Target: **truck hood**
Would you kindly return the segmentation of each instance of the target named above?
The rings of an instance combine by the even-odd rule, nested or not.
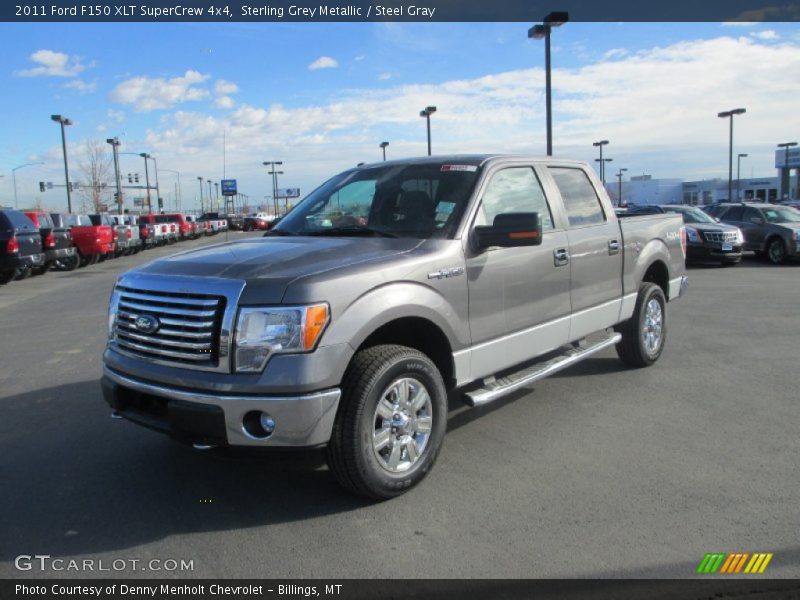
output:
[[[288,285],[296,279],[358,264],[381,260],[413,250],[424,240],[416,239],[299,237],[267,237],[220,244],[181,253],[154,261],[135,270],[139,273],[148,274],[208,277],[242,280],[246,282],[248,291],[258,297],[261,303],[280,303]]]

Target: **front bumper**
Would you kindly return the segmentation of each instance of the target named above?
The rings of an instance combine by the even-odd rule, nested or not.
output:
[[[697,261],[711,261],[734,262],[739,262],[742,257],[742,244],[732,244],[729,250],[723,249],[722,244],[687,244],[687,259]]]
[[[104,365],[101,386],[105,400],[119,415],[134,422],[187,441],[216,445],[263,447],[314,447],[323,445],[329,441],[341,393],[338,388],[296,396],[284,395],[279,396],[209,393],[152,383],[124,375]],[[245,428],[245,416],[254,411],[268,413],[275,422],[274,432],[267,437],[255,437]]]

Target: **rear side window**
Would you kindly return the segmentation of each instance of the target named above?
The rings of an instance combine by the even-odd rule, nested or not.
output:
[[[50,229],[55,228],[52,219],[47,215],[38,215],[39,227],[41,228]]]
[[[560,191],[568,218],[570,227],[577,227],[604,223],[606,219],[599,199],[588,177],[581,169],[572,168],[551,167],[547,168],[553,177]]]
[[[751,207],[746,207],[744,211],[742,221],[747,222],[754,222],[753,219],[762,219],[763,222],[763,217],[760,212],[756,209]]]
[[[725,221],[729,221],[742,222],[743,218],[744,207],[739,206],[735,206],[730,208],[721,216],[721,220]]]
[[[492,224],[496,215],[505,213],[537,212],[541,219],[543,231],[553,230],[553,223],[551,213],[540,183],[531,167],[515,167],[501,170],[494,175],[488,185],[484,194],[482,204],[486,223]]]
[[[25,215],[19,211],[9,210],[2,213],[8,223],[6,227],[24,231],[35,231],[36,228],[32,221]]]

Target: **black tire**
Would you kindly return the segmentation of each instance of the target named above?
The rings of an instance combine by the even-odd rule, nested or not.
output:
[[[59,270],[66,271],[73,271],[79,266],[80,262],[80,258],[76,253],[72,255],[59,260]]]
[[[25,280],[32,275],[32,269],[27,267],[23,268],[16,268],[14,275],[14,280],[17,281]]]
[[[8,283],[14,279],[15,273],[13,269],[8,271],[0,271],[0,285],[4,285]]]
[[[780,265],[785,261],[786,255],[786,249],[784,241],[780,237],[775,237],[768,240],[766,248],[767,248],[766,253],[767,258],[773,265]]]
[[[616,330],[622,334],[622,339],[616,346],[617,355],[628,366],[638,368],[650,366],[657,361],[663,351],[667,332],[666,305],[666,298],[662,289],[654,283],[644,282],[640,285],[634,312],[631,318],[617,326]],[[653,341],[653,347],[646,343],[644,337],[648,315],[647,311],[651,301],[657,302],[660,310],[660,329],[657,344],[654,335],[649,339]]]
[[[37,276],[45,274],[50,270],[53,265],[53,263],[46,263],[45,265],[32,269],[32,275]]]
[[[381,345],[359,351],[353,358],[343,379],[341,399],[327,452],[330,469],[340,484],[353,493],[373,499],[382,500],[401,495],[419,483],[433,467],[446,431],[447,399],[445,387],[440,373],[432,361],[424,354],[414,349],[396,345]],[[425,407],[418,410],[407,404],[405,409],[398,409],[399,396],[393,395],[393,386],[404,378],[414,382],[408,389],[409,399],[423,399]],[[390,413],[403,411],[402,420],[411,415],[411,420],[403,424],[413,433],[388,427],[396,422],[379,416],[377,404],[385,398]],[[378,420],[382,419],[381,430],[386,432],[387,443],[383,449],[374,448],[373,441]],[[410,440],[416,452],[422,443],[421,452],[413,459],[409,453],[412,445],[406,445],[400,440]],[[426,433],[417,431],[417,419],[428,421]],[[404,470],[390,470],[396,447],[400,447],[394,465]],[[429,403],[419,392],[422,386],[426,390]],[[388,399],[394,397],[394,409]]]

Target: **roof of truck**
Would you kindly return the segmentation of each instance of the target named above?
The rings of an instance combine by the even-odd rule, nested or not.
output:
[[[482,166],[491,160],[519,160],[537,162],[544,162],[578,164],[584,164],[584,161],[538,155],[498,154],[455,154],[451,155],[441,155],[414,157],[368,163],[361,163],[354,168],[373,168],[383,166],[415,164],[450,164],[457,165],[461,164]]]

